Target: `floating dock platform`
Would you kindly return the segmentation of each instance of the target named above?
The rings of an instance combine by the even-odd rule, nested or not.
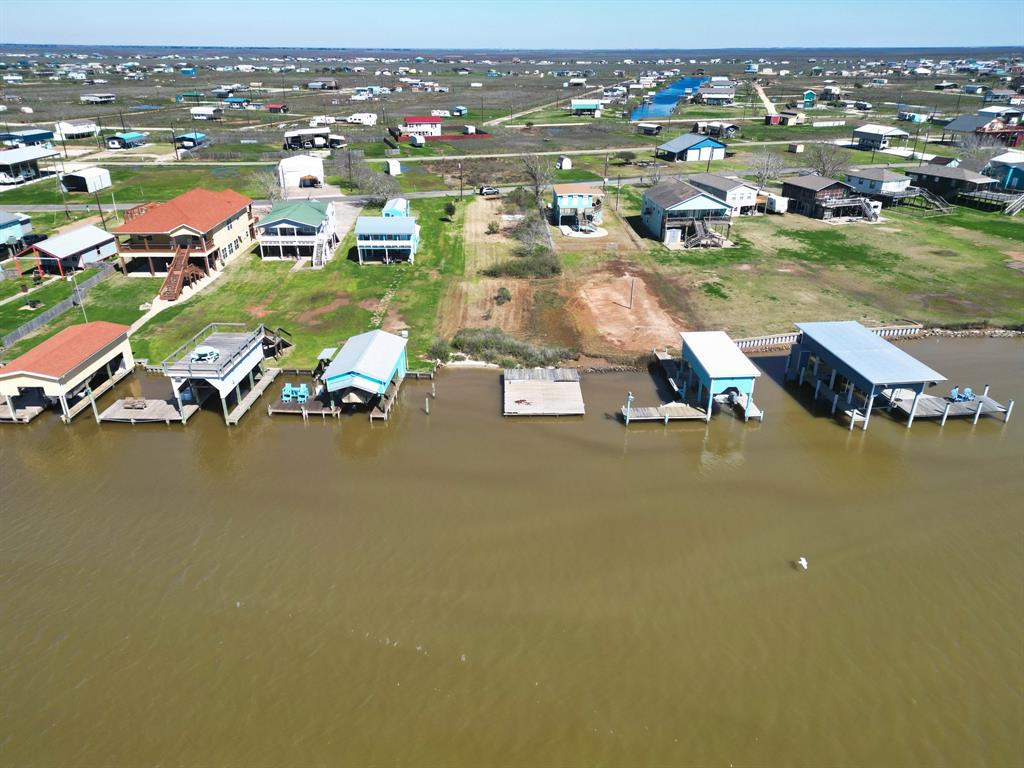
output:
[[[147,423],[183,423],[200,409],[196,404],[183,404],[183,411],[179,410],[176,400],[172,399],[132,398],[121,398],[99,414],[99,422],[136,424]]]
[[[585,407],[580,384],[580,376],[577,369],[518,368],[503,370],[504,403],[502,412],[506,416],[550,416],[585,415]]]
[[[889,405],[890,409],[898,410],[910,419],[912,411],[915,419],[938,419],[943,426],[948,418],[971,418],[975,424],[981,415],[992,416],[1002,415],[1004,422],[1008,421],[1012,412],[1014,400],[1005,405],[988,396],[988,386],[982,394],[975,396],[975,400],[965,401],[961,400],[955,401],[947,397],[922,394],[918,396],[914,390],[902,388],[888,389],[882,390],[880,394]],[[915,395],[918,401],[915,407]]]
[[[627,425],[633,422],[652,422],[659,421],[665,423],[682,420],[696,420],[707,421],[707,413],[704,409],[683,403],[668,403],[653,407],[642,407],[622,406],[621,411],[623,419]]]

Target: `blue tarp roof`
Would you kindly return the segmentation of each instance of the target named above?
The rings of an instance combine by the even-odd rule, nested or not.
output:
[[[206,134],[198,132],[191,132],[187,133],[179,134],[178,138],[187,138],[191,139],[195,141],[202,141],[206,139]]]
[[[114,134],[114,138],[118,138],[127,141],[136,141],[145,138],[145,134],[138,132],[126,132]]]
[[[855,321],[796,323],[805,338],[829,353],[870,385],[890,385],[942,381],[947,380],[944,376],[871,331]]]

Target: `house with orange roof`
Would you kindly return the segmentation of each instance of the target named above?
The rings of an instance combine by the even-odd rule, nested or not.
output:
[[[91,405],[98,422],[97,398],[131,373],[134,361],[128,337],[129,326],[105,321],[94,321],[69,326],[0,368],[0,422],[27,423],[51,406],[59,406],[62,420],[68,423],[77,415]]]
[[[120,252],[128,270],[136,269],[147,270],[151,275],[164,274],[168,277],[160,297],[175,300],[186,283],[197,280],[222,266],[236,254],[250,248],[255,240],[252,199],[232,190],[217,191],[195,188],[168,201],[141,205],[125,211],[125,223],[112,231],[120,237]]]

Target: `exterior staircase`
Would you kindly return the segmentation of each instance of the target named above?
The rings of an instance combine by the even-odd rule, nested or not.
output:
[[[870,200],[866,198],[861,198],[861,207],[865,218],[870,221],[877,219],[877,214],[870,204]]]
[[[320,269],[324,267],[326,263],[327,249],[327,240],[319,234],[315,241],[311,264],[312,269]]]
[[[174,301],[179,298],[187,282],[193,282],[203,277],[205,273],[189,263],[189,252],[188,248],[178,247],[168,269],[167,275],[160,289],[159,298],[168,301]]]
[[[1024,194],[1022,194],[1008,203],[1004,209],[1004,214],[1011,216],[1015,216],[1023,210],[1024,210]]]
[[[922,187],[919,194],[930,204],[931,204],[937,213],[945,214],[952,212],[952,207],[945,199],[929,190]]]

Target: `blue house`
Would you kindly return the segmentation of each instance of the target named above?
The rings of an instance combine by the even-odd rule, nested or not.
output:
[[[815,107],[817,98],[816,93],[812,90],[805,90],[802,95],[803,109],[809,109]]]
[[[998,180],[1003,188],[1007,190],[1020,191],[1024,190],[1024,152],[1012,150],[992,158],[982,172],[985,175]]]
[[[368,260],[389,264],[396,261],[406,261],[413,264],[418,249],[420,228],[414,217],[408,216],[372,217],[362,216],[357,218],[355,229],[358,260],[360,266]]]
[[[599,187],[595,187],[585,184],[556,184],[553,188],[552,209],[553,221],[557,227],[566,224],[571,226],[582,227],[601,224],[603,220],[602,206],[604,193]]]
[[[373,330],[348,339],[324,372],[322,381],[333,402],[336,392],[342,403],[366,405],[375,398],[394,395],[407,370],[407,339],[381,330]]]
[[[54,139],[54,135],[53,131],[37,128],[24,129],[0,133],[0,141],[6,144],[21,146],[31,146],[49,143]]]
[[[197,71],[195,67],[188,67],[180,69],[180,74],[184,76],[189,76],[193,77],[197,76]]]
[[[656,157],[663,157],[672,161],[696,161],[719,160],[725,158],[726,144],[704,135],[690,133],[678,137],[657,147],[654,153]]]
[[[763,419],[763,414],[754,404],[752,398],[755,383],[761,372],[743,353],[725,332],[719,331],[681,332],[682,341],[680,377],[680,395],[685,401],[687,391],[694,393],[695,402],[705,408],[709,421],[716,396],[732,403],[742,409],[744,420],[751,418]]]
[[[0,249],[10,249],[9,246],[15,246],[22,241],[25,236],[32,233],[32,227],[31,218],[25,214],[8,212],[0,210]]]

